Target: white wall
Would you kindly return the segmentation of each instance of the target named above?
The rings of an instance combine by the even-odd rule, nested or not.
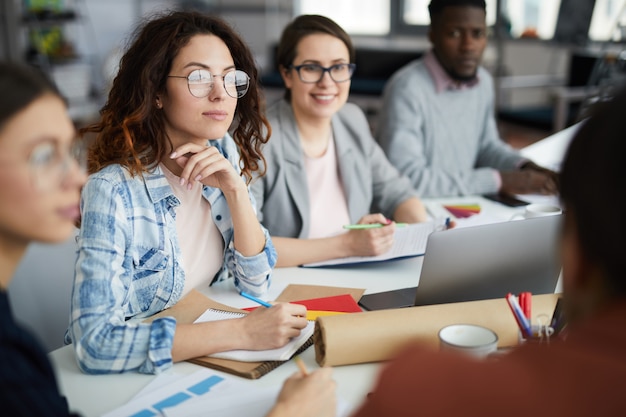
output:
[[[131,32],[141,17],[176,6],[180,2],[173,0],[109,0],[105,2],[98,0],[74,0],[84,16],[82,33],[78,41],[78,48],[86,55],[92,56],[95,66],[94,77],[99,88],[103,87],[104,83],[102,74],[106,58],[114,53],[117,48],[123,48]],[[207,6],[207,10],[223,11],[222,16],[235,27],[250,46],[262,71],[272,67],[270,47],[278,41],[283,27],[291,18],[292,9],[290,0],[214,0],[204,2]],[[503,61],[506,75],[527,75],[536,74],[565,76],[567,71],[568,51],[545,42],[523,40],[505,41]],[[358,46],[389,48],[407,48],[424,49],[429,47],[429,41],[424,37],[404,37],[376,39],[355,37],[354,42]],[[534,89],[515,89],[505,95],[507,107],[514,107],[538,104],[549,104],[551,99],[547,89],[536,88]],[[486,67],[493,69],[497,52],[492,42],[485,56]]]
[[[29,328],[35,333],[48,351],[63,346],[64,333],[69,323],[69,306],[76,252],[76,243],[74,237],[61,244],[53,245],[35,244],[31,245],[19,266],[8,288],[8,293],[13,313],[17,321]]]
[[[506,40],[504,44],[502,60],[504,75],[511,76],[544,75],[559,77],[565,80],[569,67],[569,49],[545,42],[530,40]],[[509,108],[514,108],[541,105],[548,105],[552,102],[551,89],[542,86],[531,88],[518,88],[509,91],[503,95],[500,105]]]
[[[81,17],[76,26],[73,39],[76,43],[76,47],[80,54],[90,59],[94,67],[93,74],[95,87],[100,90],[104,89],[106,84],[104,74],[108,72],[106,66],[107,58],[123,50],[135,26],[141,18],[154,12],[171,8],[175,1],[170,0],[74,0],[78,11]]]

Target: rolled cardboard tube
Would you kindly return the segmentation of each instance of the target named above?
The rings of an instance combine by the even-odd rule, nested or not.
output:
[[[315,324],[314,341],[316,361],[320,366],[334,366],[383,361],[391,359],[399,349],[409,342],[418,341],[433,349],[439,349],[438,331],[447,325],[460,323],[480,325],[492,329],[498,336],[498,348],[506,348],[518,344],[518,327],[504,296],[500,299],[485,300],[425,306],[318,317]],[[551,315],[560,294],[533,295],[533,315],[546,314]]]

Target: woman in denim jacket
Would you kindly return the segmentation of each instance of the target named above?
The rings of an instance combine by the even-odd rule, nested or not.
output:
[[[254,203],[247,186],[262,157],[259,147],[268,140],[262,133],[267,127],[257,86],[257,72],[251,52],[236,33],[220,19],[195,12],[172,12],[154,17],[139,28],[122,60],[99,122],[84,130],[95,135],[89,151],[88,169],[91,174],[81,194],[81,218],[69,330],[65,340],[74,344],[80,369],[89,373],[115,373],[133,370],[146,373],[158,373],[178,361],[231,349],[268,349],[283,346],[306,326],[305,307],[282,303],[268,309],[257,309],[245,318],[200,324],[177,324],[173,317],[158,318],[147,324],[142,320],[174,305],[192,289],[204,287],[232,276],[235,288],[259,295],[266,291],[277,256],[267,231],[257,222]]]

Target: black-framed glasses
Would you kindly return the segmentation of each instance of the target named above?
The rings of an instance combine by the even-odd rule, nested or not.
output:
[[[219,75],[211,74],[207,69],[195,69],[187,76],[168,75],[168,77],[186,79],[188,85],[189,91],[194,97],[201,98],[207,97],[213,88],[215,77],[221,77],[223,82],[224,89],[229,96],[233,98],[241,98],[246,94],[249,88],[250,78],[244,71],[238,70],[231,70]]]
[[[316,83],[322,80],[325,73],[328,72],[332,80],[339,83],[350,80],[356,68],[356,64],[352,63],[342,63],[340,64],[336,64],[329,67],[324,67],[318,64],[313,64],[291,65],[289,69],[295,69],[301,81],[305,83]]]

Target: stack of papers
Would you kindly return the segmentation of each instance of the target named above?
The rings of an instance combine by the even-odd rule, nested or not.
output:
[[[404,227],[397,227],[395,232],[393,245],[391,249],[384,254],[377,256],[360,256],[341,258],[302,265],[304,267],[319,267],[339,265],[383,261],[424,255],[428,238],[431,233],[436,230],[442,228],[442,221],[410,224]]]

